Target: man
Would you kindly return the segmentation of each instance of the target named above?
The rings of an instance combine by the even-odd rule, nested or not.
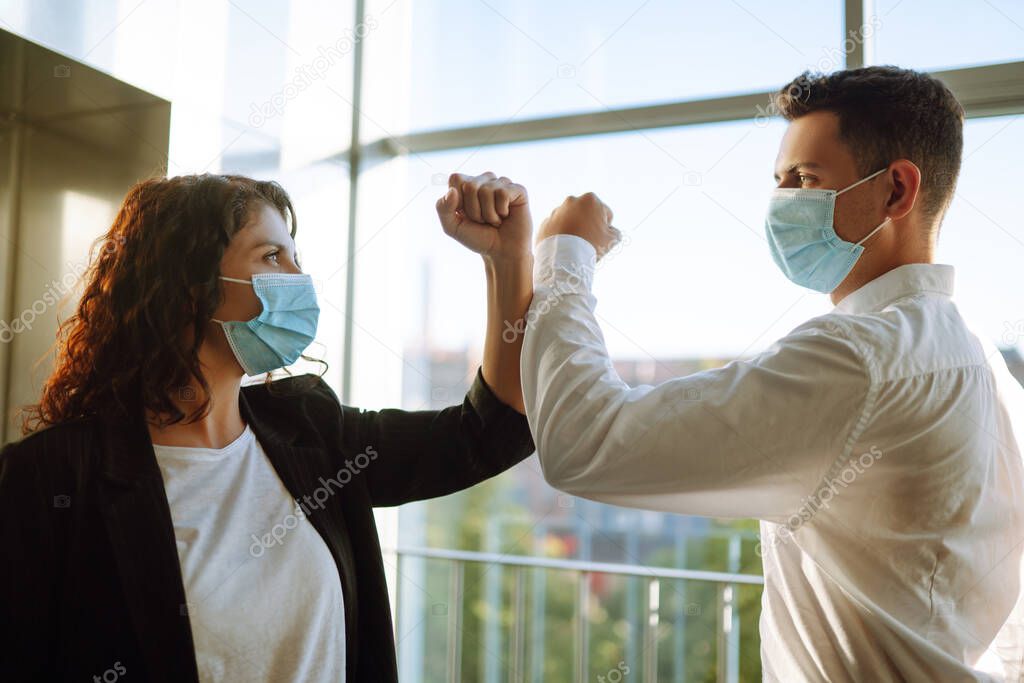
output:
[[[1021,554],[1024,544],[1024,394],[989,341],[969,331],[952,300],[954,268],[932,263],[939,226],[952,197],[962,155],[963,109],[944,85],[928,75],[891,67],[870,67],[819,76],[805,73],[780,91],[775,102],[789,123],[775,165],[776,189],[769,204],[765,228],[772,258],[793,282],[831,295],[834,311],[805,322],[760,355],[654,386],[629,387],[614,373],[595,314],[590,288],[596,260],[618,240],[611,213],[593,194],[568,198],[540,228],[535,256],[534,294],[521,355],[525,407],[545,477],[552,485],[572,494],[614,504],[705,516],[760,518],[765,583],[760,631],[765,681],[944,681],[1020,679],[1024,636],[1020,630]]]

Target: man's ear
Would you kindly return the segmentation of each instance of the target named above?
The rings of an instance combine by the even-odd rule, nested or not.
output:
[[[894,221],[906,217],[913,209],[918,199],[921,188],[921,173],[919,167],[913,162],[907,159],[898,159],[890,164],[890,175],[892,179],[892,188],[886,205],[889,217]]]

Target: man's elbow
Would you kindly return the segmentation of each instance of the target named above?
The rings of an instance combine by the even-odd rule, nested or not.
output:
[[[561,435],[543,434],[536,441],[538,458],[545,481],[554,488],[565,493],[578,494],[585,491],[589,459],[579,445],[579,438],[572,440],[561,438]]]

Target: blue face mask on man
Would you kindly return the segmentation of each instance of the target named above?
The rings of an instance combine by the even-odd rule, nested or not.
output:
[[[253,376],[293,364],[315,338],[319,313],[316,291],[309,274],[256,273],[248,280],[219,276],[224,280],[246,284],[251,284],[263,307],[260,315],[248,321],[231,321],[211,320],[221,324],[233,353],[247,375]]]
[[[848,275],[864,250],[863,243],[884,227],[889,219],[885,220],[857,243],[847,242],[838,236],[833,226],[836,197],[888,170],[884,168],[839,191],[830,189],[780,188],[774,190],[770,200],[765,223],[766,234],[772,255],[777,265],[790,280],[801,286],[825,293],[832,292]]]

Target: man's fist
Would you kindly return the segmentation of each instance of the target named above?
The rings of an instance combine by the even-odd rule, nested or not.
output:
[[[533,230],[526,189],[505,177],[496,177],[494,173],[487,172],[475,177],[455,173],[449,177],[449,191],[435,203],[444,232],[470,249],[488,258],[521,258],[531,254],[530,236]]]
[[[548,237],[559,234],[575,235],[585,239],[593,245],[599,259],[621,240],[621,232],[610,224],[614,213],[593,193],[587,193],[578,197],[570,196],[542,222],[537,238],[538,243]]]

